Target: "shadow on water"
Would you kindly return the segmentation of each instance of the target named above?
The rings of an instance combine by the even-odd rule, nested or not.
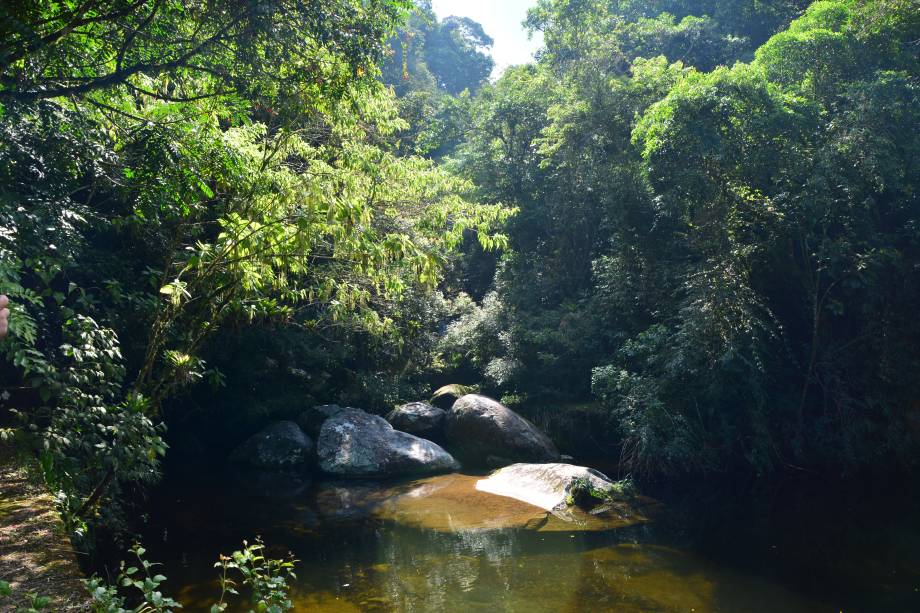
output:
[[[597,611],[643,612],[920,611],[920,531],[917,501],[856,498],[852,492],[817,498],[804,487],[730,498],[723,492],[657,492],[669,504],[650,521],[617,528],[595,524],[574,527],[516,501],[492,496],[487,500],[461,494],[476,478],[452,475],[423,481],[392,484],[243,479],[170,480],[162,485],[144,538],[151,557],[167,564],[169,591],[185,603],[185,611],[206,611],[218,592],[213,564],[218,554],[238,548],[242,541],[261,534],[275,556],[291,551],[300,561],[293,593],[296,611],[449,611],[568,612]],[[484,526],[481,516],[494,519]]]

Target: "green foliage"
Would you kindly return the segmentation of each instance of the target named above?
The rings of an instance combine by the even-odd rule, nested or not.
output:
[[[419,90],[403,94],[398,100],[400,116],[408,122],[409,128],[399,133],[398,146],[399,150],[436,159],[441,159],[451,154],[461,142],[472,119],[472,99],[466,90],[457,97],[425,90]]]
[[[893,10],[891,6],[817,2],[803,18],[763,46],[754,65],[688,76],[647,112],[634,133],[665,214],[677,221],[672,243],[683,245],[691,266],[670,321],[637,341],[656,340],[638,354],[627,344],[619,366],[595,371],[595,389],[626,414],[627,428],[633,432],[634,456],[675,470],[678,465],[722,468],[739,456],[762,472],[788,463],[833,462],[845,466],[873,461],[880,448],[905,454],[909,448],[898,421],[882,406],[910,403],[901,386],[886,384],[907,375],[891,362],[882,368],[865,357],[899,350],[899,341],[878,345],[877,322],[864,319],[860,305],[871,302],[879,309],[901,312],[901,298],[888,295],[870,269],[902,276],[916,240],[891,229],[884,220],[893,214],[912,226],[917,211],[911,188],[894,177],[912,166],[907,157],[891,156],[891,142],[868,144],[857,154],[845,144],[865,119],[850,112],[853,87],[865,92],[862,78],[880,65],[903,66],[900,54],[874,55],[863,30],[846,35],[844,24]],[[874,73],[889,95],[873,98],[881,115],[906,108],[892,72]],[[895,173],[889,184],[876,173],[883,165]],[[898,125],[918,125],[918,117],[899,116]],[[912,334],[913,324],[907,324],[896,337]],[[901,153],[917,145],[901,140]],[[866,204],[878,217],[864,216]]]
[[[290,557],[286,559],[275,559],[264,556],[265,545],[258,538],[252,546],[244,541],[242,550],[235,551],[229,556],[222,555],[214,567],[220,569],[219,582],[221,593],[218,602],[211,606],[210,611],[216,613],[227,610],[229,596],[239,596],[238,587],[246,587],[250,592],[250,613],[280,613],[291,610],[293,606],[287,595],[287,581],[295,577],[293,570],[296,560]],[[101,613],[168,613],[183,606],[179,602],[163,594],[161,587],[167,578],[153,569],[159,564],[150,562],[144,557],[147,550],[136,544],[131,550],[137,565],[128,565],[122,561],[115,585],[109,585],[96,576],[83,581],[92,598],[94,612]],[[231,578],[236,574],[240,575],[239,584]],[[128,601],[140,603],[128,609]],[[124,596],[121,592],[127,589],[132,597]]]
[[[410,18],[389,41],[386,60],[381,65],[380,80],[393,88],[398,97],[399,116],[407,122],[407,127],[395,136],[398,151],[439,159],[451,154],[463,139],[472,120],[471,97],[484,85],[494,65],[488,51],[493,42],[478,23],[468,18],[448,17],[439,22],[429,0],[418,0]]]
[[[916,74],[918,63],[917,57],[904,42],[910,40],[919,27],[916,6],[902,0],[864,2],[846,1],[815,1],[800,19],[793,22],[787,30],[773,37],[757,51],[756,63],[764,68],[772,81],[780,83],[794,91],[800,91],[825,103],[830,103],[843,83],[872,78],[875,72],[881,70],[904,70]]]
[[[614,483],[605,489],[597,489],[588,478],[581,477],[574,480],[566,497],[565,501],[568,506],[577,506],[589,509],[605,502],[617,502],[635,496],[636,490],[632,480],[628,478]]]
[[[207,2],[171,1],[153,4],[118,0],[102,6],[51,2],[16,2],[5,4],[0,62],[3,66],[0,99],[24,101],[85,94],[123,84],[140,94],[156,90],[163,81],[170,81],[168,99],[193,99],[199,95],[230,91],[267,100],[307,93],[298,87],[291,91],[298,70],[313,74],[296,85],[312,86],[325,63],[337,73],[338,88],[348,82],[346,70],[369,69],[379,60],[384,37],[411,5],[406,0],[326,0],[308,3],[259,1],[216,7]],[[134,79],[141,76],[162,81],[150,89]],[[73,62],[80,56],[98,58],[96,62]],[[328,65],[338,60],[341,68]]]
[[[565,73],[580,72],[590,65],[601,66],[604,72],[625,72],[634,58],[664,55],[671,61],[679,60],[701,69],[710,69],[721,64],[730,64],[736,59],[747,59],[759,45],[792,19],[808,4],[808,0],[780,0],[769,2],[757,0],[742,0],[729,3],[712,0],[621,0],[614,2],[603,0],[541,0],[528,13],[527,26],[533,30],[543,32],[547,48],[542,58]]]
[[[663,13],[653,18],[641,18],[635,22],[624,24],[621,38],[625,53],[631,57],[641,57],[648,58],[662,55],[673,61],[679,61],[702,70],[710,70],[718,66],[731,64],[733,60],[744,55],[748,42],[743,38],[720,31],[721,22],[708,15],[700,16],[688,15],[679,20],[669,13]]]
[[[465,367],[478,370],[484,374],[491,369],[496,370],[497,366],[496,361],[503,359],[503,355],[510,349],[507,345],[510,339],[505,330],[507,320],[497,294],[493,292],[484,297],[481,305],[467,303],[465,311],[449,325],[440,345],[443,360],[453,369],[462,371]]]
[[[646,195],[637,157],[629,147],[634,116],[665,93],[685,70],[680,64],[669,65],[664,58],[636,61],[630,78],[591,72],[573,74],[560,84],[544,67],[510,70],[493,88],[485,89],[480,99],[481,126],[461,149],[457,160],[488,196],[516,203],[519,212],[509,221],[508,232],[513,252],[504,260],[495,279],[496,294],[485,298],[481,310],[461,319],[448,333],[446,350],[452,360],[465,353],[505,392],[511,388],[537,395],[560,395],[582,399],[589,395],[590,370],[598,353],[604,352],[609,341],[605,330],[600,327],[591,298],[595,260],[608,246],[617,226],[635,226],[646,222]],[[464,335],[470,350],[462,349]]]
[[[542,0],[529,12],[528,27],[543,32],[546,46],[537,63],[510,69],[489,85],[491,40],[477,23],[457,17],[438,21],[427,2],[332,0],[221,5],[167,0],[155,3],[9,3],[0,10],[0,290],[12,297],[11,335],[0,347],[3,382],[17,381],[17,393],[1,402],[20,417],[18,435],[32,442],[74,528],[112,516],[127,488],[156,479],[166,422],[208,428],[218,419],[233,433],[297,411],[305,402],[338,400],[380,409],[421,393],[433,377],[473,384],[520,402],[602,403],[614,422],[622,460],[646,472],[804,469],[850,471],[884,462],[915,463],[918,384],[917,262],[920,258],[918,13],[908,0],[743,0]],[[263,564],[257,550],[233,562],[242,570]],[[266,583],[266,607],[284,607],[283,598]]]
[[[920,34],[916,8],[901,0],[819,1],[807,8],[799,2],[618,2],[546,0],[532,9],[527,23],[544,34],[547,46],[538,65],[511,71],[476,99],[482,121],[459,148],[456,163],[485,193],[520,209],[507,225],[511,250],[497,267],[492,293],[449,326],[443,347],[446,363],[473,370],[501,393],[528,398],[562,395],[562,403],[595,395],[609,411],[624,442],[619,456],[636,471],[671,473],[748,469],[762,473],[789,468],[844,472],[888,462],[914,466],[918,361],[907,349],[918,340],[916,320],[908,314],[918,298],[914,270],[918,242],[917,160],[917,81],[920,70],[913,47]]]
[[[18,390],[3,406],[21,417],[19,432],[41,454],[46,475],[74,528],[113,519],[126,489],[156,480],[166,420],[175,420],[183,401],[199,387],[226,384],[208,344],[242,326],[308,329],[312,343],[326,335],[360,340],[389,359],[384,370],[361,369],[383,379],[431,353],[431,330],[440,298],[435,290],[452,255],[468,237],[490,251],[508,242],[497,230],[512,211],[474,200],[474,185],[432,161],[409,155],[430,146],[398,148],[399,133],[408,128],[390,91],[376,78],[387,40],[407,16],[411,4],[404,0],[280,2],[256,1],[217,7],[202,2],[8,3],[2,7],[0,61],[0,291],[12,297],[11,335],[1,346],[3,382]],[[453,24],[451,37],[457,45],[480,34],[469,24]],[[372,379],[365,387],[381,391]]]
[[[432,8],[430,0],[417,0],[412,16],[390,41],[389,56],[382,66],[382,76],[385,83],[392,85],[400,96],[421,91],[439,91],[455,96],[464,91],[474,93],[485,83],[495,64],[487,52],[494,42],[484,31],[480,23],[466,17],[449,16],[439,22]]]
[[[79,534],[85,533],[85,521],[94,518],[98,507],[102,507],[109,516],[103,519],[111,525],[117,523],[119,501],[125,485],[151,484],[159,478],[158,461],[166,452],[166,445],[161,436],[164,427],[154,425],[149,416],[149,402],[138,393],[121,400],[124,371],[117,339],[112,330],[100,328],[94,320],[82,315],[64,323],[65,344],[60,347],[62,363],[60,394],[57,405],[51,411],[46,428],[39,433],[42,441],[42,465],[47,483],[57,494],[56,498],[66,523]]]
[[[38,595],[33,593],[28,595],[28,605],[19,607],[11,610],[17,613],[40,613],[41,611],[50,610],[51,600],[50,598]],[[8,582],[0,580],[0,602],[5,599],[10,598],[13,594],[13,590]]]
[[[287,595],[287,581],[296,578],[293,569],[296,562],[292,557],[285,559],[274,559],[266,557],[264,553],[265,547],[261,540],[257,539],[253,545],[248,545],[244,540],[244,549],[233,553],[228,557],[223,556],[214,566],[221,569],[220,582],[222,592],[219,602],[210,608],[211,613],[215,613],[226,610],[225,598],[228,594],[237,595],[236,583],[227,576],[230,571],[236,571],[242,576],[241,583],[251,590],[250,602],[253,608],[250,613],[280,613],[293,609],[293,605]]]
[[[464,395],[475,393],[478,391],[475,387],[458,384],[449,384],[439,388],[432,393],[431,400],[436,400],[439,398],[446,396],[451,396],[458,398]]]
[[[493,59],[485,53],[493,44],[493,39],[486,34],[480,24],[468,18],[452,16],[444,19],[437,28],[426,33],[425,45],[426,51],[426,62],[430,69],[436,76],[439,86],[455,96],[465,90],[475,92],[487,79],[494,65]]]
[[[83,581],[93,600],[93,610],[99,613],[169,613],[175,608],[183,606],[173,599],[163,594],[160,586],[167,580],[164,575],[157,573],[154,569],[158,564],[150,562],[143,557],[147,550],[136,544],[131,551],[139,566],[128,566],[122,561],[115,586],[109,586],[96,576]],[[137,596],[141,603],[130,609],[125,608],[127,599],[119,595],[118,587],[131,589]]]

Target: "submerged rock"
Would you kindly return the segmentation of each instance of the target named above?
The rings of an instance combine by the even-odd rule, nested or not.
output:
[[[338,521],[347,520],[359,520],[371,516],[380,505],[389,497],[394,495],[391,484],[371,481],[352,480],[345,480],[320,483],[313,493],[313,506],[322,519]]]
[[[500,469],[485,479],[477,481],[476,490],[520,500],[549,511],[560,511],[572,506],[589,509],[621,496],[623,486],[611,480],[600,472],[593,469],[569,464],[553,463],[549,464],[516,464]]]
[[[336,404],[328,404],[314,406],[306,410],[297,417],[297,423],[306,434],[314,438],[318,437],[322,426],[327,419],[336,415],[347,409],[352,410],[358,409],[343,408]]]
[[[480,466],[501,466],[519,462],[551,462],[559,460],[559,453],[549,438],[529,421],[491,398],[475,394],[467,394],[455,402],[447,418],[446,437],[448,445],[463,462]]]
[[[230,459],[232,463],[253,468],[280,470],[300,469],[308,465],[312,458],[314,446],[310,438],[293,421],[279,421],[268,426],[245,441],[231,453]]]
[[[437,441],[443,440],[444,431],[447,412],[441,409],[424,402],[412,402],[398,407],[389,414],[387,418],[394,428],[427,439]]]
[[[435,443],[404,432],[397,431],[384,419],[357,409],[346,409],[325,421],[320,431],[317,447],[317,453],[321,469],[330,474],[346,476],[375,476],[382,477],[417,474],[430,474],[458,470],[461,466],[449,453]]]
[[[523,502],[480,492],[475,489],[476,477],[454,473],[419,480],[393,491],[382,502],[374,513],[379,517],[405,525],[441,532],[452,532],[474,530],[497,530],[513,528],[537,530],[545,524],[549,515],[544,510]]]
[[[480,490],[476,486],[481,477],[453,473],[420,479],[407,483],[387,487],[374,495],[373,513],[379,518],[422,529],[451,533],[487,530],[521,529],[542,532],[563,532],[606,531],[647,522],[654,509],[654,501],[637,499],[628,503],[617,503],[610,508],[596,509],[590,513],[575,507],[562,511],[550,511],[521,500]],[[371,498],[366,492],[364,497]]]

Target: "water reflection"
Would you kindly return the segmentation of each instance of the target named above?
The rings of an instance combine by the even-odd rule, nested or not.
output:
[[[785,590],[750,578],[720,574],[686,553],[663,547],[627,543],[601,546],[576,535],[553,535],[534,542],[516,530],[467,532],[449,536],[442,533],[410,534],[395,530],[384,532],[377,544],[379,557],[388,561],[370,566],[370,572],[351,576],[358,582],[336,594],[345,610],[354,605],[365,611],[474,611],[544,612],[619,611],[627,612],[716,611],[813,611],[821,609]],[[316,594],[298,595],[298,610],[308,610],[317,603]],[[738,586],[727,592],[719,591],[722,584]]]
[[[700,556],[660,528],[668,522],[648,521],[643,515],[568,523],[516,501],[475,492],[463,476],[449,476],[403,484],[343,483],[314,484],[308,492],[289,498],[246,497],[239,488],[184,489],[178,503],[155,512],[151,536],[168,528],[169,539],[148,546],[153,556],[166,562],[172,587],[187,604],[184,611],[206,611],[217,591],[211,566],[218,552],[237,548],[240,540],[260,533],[279,555],[290,549],[301,561],[293,594],[296,611],[369,612],[519,612],[524,613],[606,611],[655,613],[684,612],[772,612],[907,610],[912,608],[871,608],[872,595],[853,607],[829,585],[828,594],[801,594],[792,584],[754,566],[720,563],[712,556]],[[741,541],[734,546],[742,556],[749,544]],[[897,602],[912,604],[910,593]]]

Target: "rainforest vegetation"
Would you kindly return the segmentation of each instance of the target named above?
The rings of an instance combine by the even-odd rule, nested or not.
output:
[[[335,401],[382,413],[450,383],[472,386],[546,425],[563,451],[590,430],[591,451],[641,480],[802,472],[832,478],[916,471],[920,439],[920,12],[915,0],[537,0],[525,25],[545,41],[535,61],[492,78],[491,37],[471,18],[436,18],[429,0],[8,0],[0,8],[0,292],[10,297],[9,336],[0,342],[0,434],[25,457],[34,458],[78,544],[119,537],[165,468],[224,457],[244,436],[313,404]]]

